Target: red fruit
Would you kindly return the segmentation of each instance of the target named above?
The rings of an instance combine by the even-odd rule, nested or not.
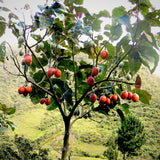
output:
[[[100,105],[104,105],[104,104],[106,101],[106,96],[104,95],[103,94],[100,98],[99,103]]]
[[[103,59],[106,59],[108,56],[108,52],[104,50],[103,50],[100,55],[101,55],[102,60]]]
[[[95,81],[93,77],[91,75],[89,78],[88,76],[87,83],[88,85],[92,86],[93,85]]]
[[[53,75],[55,70],[52,68],[50,68],[47,72],[48,77],[54,76]]]
[[[97,67],[93,67],[92,70],[92,75],[96,76],[97,74],[98,76],[99,69]]]
[[[128,96],[127,99],[130,100],[132,99],[132,93],[130,92],[128,92]]]
[[[90,99],[90,101],[94,103],[95,102],[97,98],[96,94],[91,94]]]
[[[24,86],[20,86],[22,87],[19,87],[18,92],[19,94],[23,94],[25,91],[26,90]]]
[[[111,104],[111,102],[110,98],[106,98],[106,104],[109,105]]]
[[[32,59],[30,55],[29,55],[25,57],[24,60],[25,64],[30,65],[32,61]]]
[[[139,100],[139,95],[135,93],[132,95],[132,101],[134,102],[138,102]]]
[[[51,102],[49,98],[46,98],[45,100],[45,104],[48,105],[50,105]]]
[[[28,86],[25,88],[27,93],[31,93],[32,91],[32,87],[30,86]]]
[[[56,78],[62,77],[61,76],[61,71],[58,69],[57,68],[54,72]]]
[[[76,14],[78,18],[82,18],[83,13],[76,13]]]
[[[45,100],[45,98],[42,98],[40,101],[41,104],[44,104]]]
[[[116,94],[115,93],[112,97],[112,99],[116,102],[118,99],[118,95]]]
[[[121,96],[122,99],[126,99],[128,96],[128,92],[126,91],[122,91],[120,96]]]
[[[31,55],[29,53],[28,54],[27,52],[24,56],[24,58]]]

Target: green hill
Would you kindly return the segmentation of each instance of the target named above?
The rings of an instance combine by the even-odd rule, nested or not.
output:
[[[22,135],[34,141],[39,141],[42,147],[50,149],[50,156],[54,160],[60,154],[56,150],[60,151],[62,142],[64,126],[60,115],[58,109],[50,112],[45,109],[45,105],[33,105],[28,97],[23,97],[19,95],[17,91],[19,86],[23,85],[26,82],[20,77],[16,77],[7,73],[2,67],[0,63],[0,101],[8,106],[16,106],[16,113],[8,118],[11,120],[17,125],[17,129],[13,132],[9,130],[9,131],[4,134],[9,136],[12,141],[14,134]],[[113,111],[108,117],[101,115],[92,114],[92,119],[82,119],[76,122],[73,126],[71,132],[70,149],[72,152],[72,160],[100,160],[104,159],[103,153],[107,148],[106,144],[109,138],[116,135],[116,131],[120,125],[120,120],[116,112]],[[155,75],[151,75],[147,70],[143,69],[139,73],[142,78],[142,89],[146,90],[152,95],[152,99],[150,105],[145,105],[139,102],[135,104],[130,107],[132,112],[141,119],[145,126],[145,130],[147,135],[147,140],[146,144],[142,148],[142,155],[138,158],[136,157],[132,159],[156,159],[160,153],[160,119],[159,121],[160,113],[160,77]],[[12,72],[16,73],[12,66],[13,65],[10,61],[8,64],[8,69],[12,68]],[[120,152],[119,154],[119,159],[122,159]],[[6,140],[1,140],[0,143]]]

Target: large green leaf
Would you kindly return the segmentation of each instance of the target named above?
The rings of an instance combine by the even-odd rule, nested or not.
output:
[[[137,93],[139,95],[139,99],[142,103],[147,104],[149,104],[152,97],[146,90],[137,89],[133,89],[132,92],[133,93]]]
[[[51,104],[46,107],[46,110],[50,111],[55,109],[59,106],[54,102],[56,101],[52,98],[50,98],[51,102]]]
[[[152,47],[148,42],[145,42],[139,46],[139,53],[142,63],[149,69],[151,73],[153,73],[158,65],[159,60],[159,56],[155,49],[153,49],[153,45]]]
[[[107,43],[106,47],[108,51],[109,55],[108,56],[109,59],[115,56],[116,51],[116,47],[111,44],[112,43]]]
[[[129,63],[129,67],[132,74],[133,75],[137,73],[137,72],[140,68],[142,63],[141,60],[139,53],[140,52],[136,52],[138,51],[134,49],[129,53],[128,57]]]
[[[99,17],[97,18],[102,17],[110,17],[110,15],[108,11],[106,10],[102,10],[104,11],[100,11],[97,16]]]
[[[121,51],[121,49],[124,49],[125,53],[126,51],[127,53],[130,48],[129,42],[132,40],[130,35],[128,34],[122,38],[118,43],[116,47],[116,51],[117,53]]]
[[[114,40],[118,40],[122,34],[122,29],[121,25],[115,25],[117,26],[112,26],[111,29],[111,33],[113,41]]]
[[[125,11],[125,7],[121,6],[120,7],[114,8],[112,12],[112,16],[113,18],[122,17],[128,12]]]
[[[6,53],[6,49],[5,42],[2,42],[0,45],[0,62],[4,62]]]
[[[96,19],[93,23],[93,30],[98,31],[96,32],[100,31],[101,27],[101,25],[102,21],[97,19],[97,21]]]

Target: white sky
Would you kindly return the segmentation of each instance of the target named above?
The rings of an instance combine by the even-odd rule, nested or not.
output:
[[[84,7],[85,7],[92,13],[96,13],[100,11],[105,9],[109,11],[111,14],[112,9],[119,6],[123,5],[124,6],[128,9],[131,7],[129,2],[127,1],[129,0],[84,0]],[[4,6],[11,9],[17,8],[18,9],[23,8],[26,3],[28,3],[31,7],[33,15],[37,11],[39,11],[37,7],[38,4],[42,5],[47,1],[45,0],[3,0],[4,2],[3,6]],[[16,39],[14,39],[10,38],[11,33],[9,32],[7,32],[6,35],[1,38],[0,37],[0,42],[6,40],[8,41],[12,39],[11,43],[15,43]],[[160,0],[149,0],[156,9],[160,9]],[[159,75],[160,75],[160,62],[159,65],[156,70],[155,73]],[[49,2],[52,2],[54,0],[49,0]],[[26,16],[27,11],[24,13]]]

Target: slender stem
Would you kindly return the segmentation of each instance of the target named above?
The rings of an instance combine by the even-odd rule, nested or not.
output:
[[[75,65],[74,52],[74,47],[72,43],[72,52],[73,66],[74,71],[75,85],[75,100],[77,103],[77,86],[78,88],[77,84],[77,80],[76,69]]]

